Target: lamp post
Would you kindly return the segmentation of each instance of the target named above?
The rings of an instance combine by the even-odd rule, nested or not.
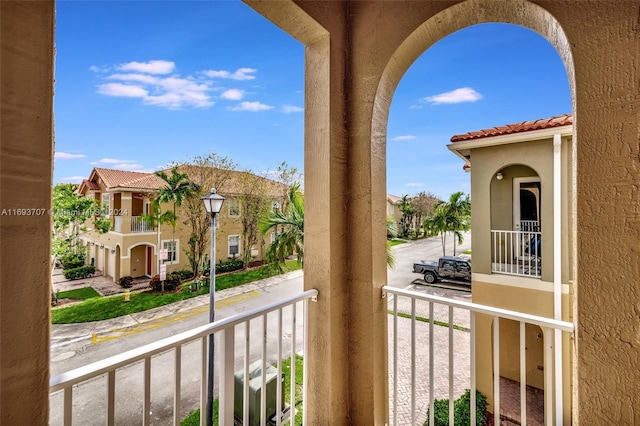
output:
[[[211,243],[210,268],[209,311],[209,320],[211,324],[215,319],[215,309],[214,307],[215,297],[215,234],[216,216],[220,211],[225,198],[217,194],[215,189],[211,189],[211,193],[201,198],[206,211],[210,216],[211,220]],[[214,361],[214,335],[212,332],[208,337],[209,354],[208,359],[207,405],[206,420],[207,426],[212,426],[213,416]]]

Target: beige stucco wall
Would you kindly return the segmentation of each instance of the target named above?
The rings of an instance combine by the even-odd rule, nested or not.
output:
[[[308,361],[310,369],[305,410],[310,425],[384,424],[387,420],[386,305],[379,291],[386,280],[384,240],[385,198],[385,145],[388,111],[396,84],[413,61],[437,40],[459,29],[481,22],[500,21],[524,25],[545,35],[559,51],[569,72],[576,122],[576,314],[577,330],[574,406],[574,424],[640,424],[639,370],[636,361],[640,345],[640,316],[638,282],[640,274],[638,182],[640,178],[639,113],[638,0],[569,1],[479,0],[440,2],[302,2],[246,0],[250,5],[306,44],[305,109],[305,163],[306,239],[305,286],[320,289],[319,301],[311,304]],[[50,208],[52,152],[53,1],[0,2],[2,125],[0,196],[3,206]],[[0,227],[2,234],[0,319],[2,350],[0,365],[0,421],[4,424],[47,424],[48,326],[49,281],[50,218],[2,217]]]

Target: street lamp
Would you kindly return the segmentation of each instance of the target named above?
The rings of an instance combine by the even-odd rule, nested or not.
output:
[[[211,243],[210,268],[209,311],[209,320],[212,324],[215,319],[215,310],[214,306],[215,298],[215,234],[216,216],[220,211],[225,198],[217,194],[215,189],[211,189],[211,193],[201,198],[204,204],[206,212],[210,215],[211,221]],[[214,372],[214,335],[212,332],[208,337],[209,350],[208,365],[207,402],[206,422],[207,426],[212,426],[213,416],[213,394]]]

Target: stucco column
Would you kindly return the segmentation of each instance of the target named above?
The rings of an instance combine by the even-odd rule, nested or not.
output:
[[[23,2],[19,1],[1,1],[0,8],[1,71],[0,78],[1,107],[0,116],[0,210],[0,294],[0,424],[25,425],[48,425],[49,344],[50,322],[49,310],[51,285],[50,256],[51,216],[47,211],[51,206],[53,150],[52,142],[53,52],[54,5],[52,1]],[[31,209],[27,216],[22,209]]]

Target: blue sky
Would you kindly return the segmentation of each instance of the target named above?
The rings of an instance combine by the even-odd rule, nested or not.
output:
[[[56,150],[54,182],[78,182],[89,175],[94,166],[139,171],[155,171],[174,161],[179,162],[212,152],[229,157],[241,166],[262,174],[275,169],[283,160],[303,171],[304,46],[239,1],[63,1],[57,1],[55,114]],[[571,112],[569,89],[564,68],[554,49],[542,37],[525,28],[503,24],[482,24],[454,33],[428,49],[409,69],[398,86],[389,115],[387,155],[387,192],[399,195],[428,191],[444,199],[455,190],[469,191],[469,175],[462,171],[463,162],[445,147],[452,135],[474,130]]]

